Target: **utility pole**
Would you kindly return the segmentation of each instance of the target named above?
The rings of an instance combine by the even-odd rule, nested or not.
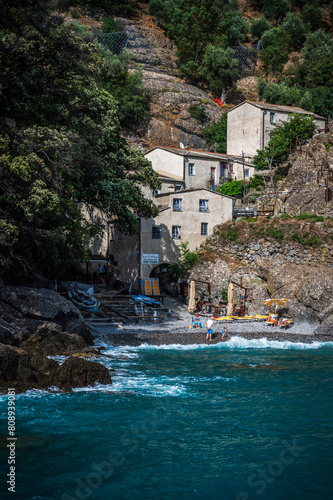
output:
[[[244,167],[245,155],[243,151],[242,152],[243,169],[243,204],[245,205],[246,200],[246,196],[245,179],[245,174]]]

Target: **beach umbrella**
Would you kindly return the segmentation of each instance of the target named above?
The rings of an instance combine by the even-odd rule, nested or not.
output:
[[[229,283],[228,290],[228,299],[227,310],[226,312],[227,316],[231,316],[233,312],[233,284],[231,283]]]
[[[192,314],[194,313],[196,309],[195,296],[195,281],[191,281],[190,283],[189,298],[188,311]]]
[[[281,306],[284,306],[288,300],[286,299],[267,299],[263,301],[262,302],[262,303],[271,307],[274,307],[275,311]]]

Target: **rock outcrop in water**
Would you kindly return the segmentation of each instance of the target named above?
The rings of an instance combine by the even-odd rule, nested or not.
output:
[[[75,356],[80,352],[84,356],[93,356],[99,353],[92,347],[93,337],[80,312],[71,302],[62,297],[58,293],[45,289],[36,289],[21,287],[0,287],[0,391],[6,392],[8,387],[15,387],[17,391],[25,391],[32,388],[43,389],[55,386],[58,390],[67,391],[75,387],[82,387],[96,383],[111,384],[111,377],[109,371],[104,365]],[[70,356],[62,365],[47,357],[56,355]]]
[[[112,383],[109,371],[104,365],[90,361],[77,357],[71,356],[61,365],[54,360],[40,355],[36,353],[30,353],[18,348],[0,344],[0,391],[6,393],[9,387],[14,388],[18,392],[23,392],[30,389],[50,389],[64,391],[69,391],[73,388],[83,387],[91,385],[95,383],[108,384]]]

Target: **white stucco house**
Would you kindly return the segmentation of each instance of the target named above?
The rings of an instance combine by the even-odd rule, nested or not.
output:
[[[163,183],[162,178],[166,179],[167,177],[176,179],[168,186],[177,190],[183,188],[189,189],[194,188],[205,188],[214,190],[222,182],[226,179],[236,180],[243,180],[243,170],[245,179],[252,177],[255,173],[255,169],[251,162],[245,161],[243,166],[243,159],[241,155],[230,155],[190,149],[170,148],[156,146],[144,155],[152,164],[153,169],[158,173]],[[163,192],[165,190],[166,184],[163,184]]]
[[[234,198],[219,193],[206,188],[193,188],[154,194],[154,201],[160,210],[156,218],[141,219],[138,228],[138,232],[132,236],[126,236],[115,228],[112,228],[110,246],[111,261],[116,263],[116,274],[122,279],[131,279],[137,286],[139,277],[148,279],[156,267],[167,266],[171,262],[177,262],[179,258],[179,244],[188,242],[188,248],[192,251],[200,247],[207,237],[212,236],[214,226],[232,219]]]
[[[255,155],[257,150],[262,149],[269,144],[270,136],[270,132],[278,125],[287,120],[291,114],[296,113],[312,116],[318,129],[324,129],[326,120],[325,118],[297,107],[270,104],[261,102],[245,101],[228,111],[227,130],[227,155],[240,155],[244,152],[246,160],[250,162]]]

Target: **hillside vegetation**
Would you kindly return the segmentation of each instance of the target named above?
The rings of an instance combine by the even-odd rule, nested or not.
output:
[[[270,0],[152,0],[140,3],[130,0],[77,0],[75,4],[93,9],[100,7],[110,16],[136,16],[144,4],[148,3],[149,11],[165,30],[166,35],[176,44],[180,65],[179,70],[181,75],[190,81],[208,87],[218,97],[224,89],[232,88],[241,74],[238,62],[231,47],[241,45],[251,46],[261,41],[261,46],[258,75],[262,76],[259,88],[259,97],[271,103],[299,106],[327,117],[333,110],[332,84],[333,78],[333,44],[332,37],[333,3],[328,0],[282,0],[278,2]]]

